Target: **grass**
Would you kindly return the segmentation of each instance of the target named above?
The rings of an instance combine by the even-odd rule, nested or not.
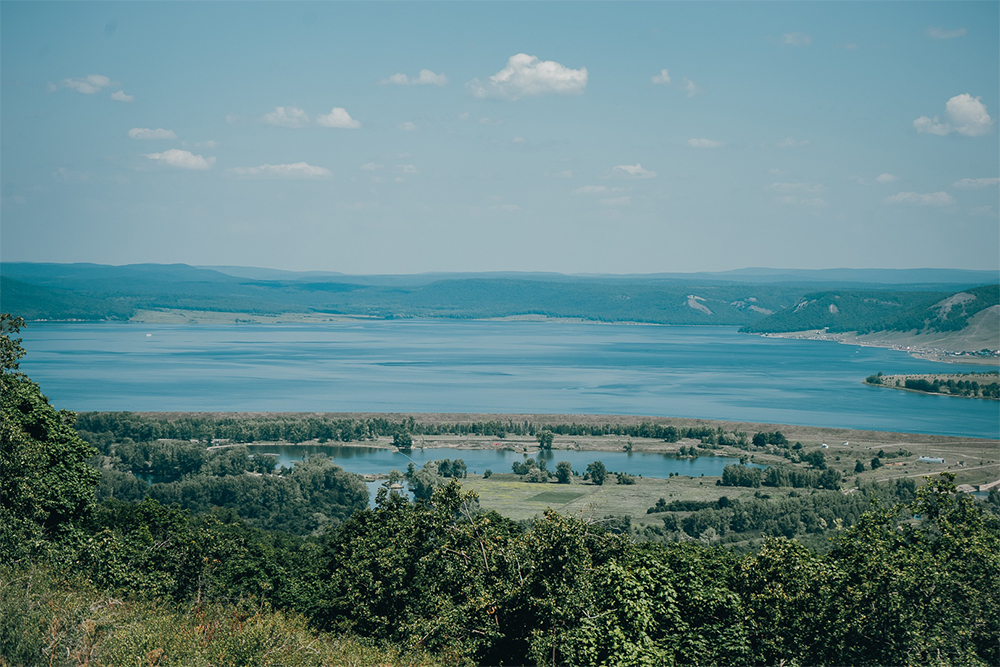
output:
[[[659,524],[663,516],[645,513],[661,497],[668,501],[675,500],[716,501],[723,496],[733,499],[753,497],[755,489],[715,486],[716,477],[692,477],[676,476],[669,479],[639,478],[631,485],[617,485],[612,475],[605,485],[599,486],[574,478],[570,486],[521,482],[514,474],[495,474],[487,479],[471,475],[462,481],[463,488],[477,492],[483,509],[491,509],[515,520],[524,520],[539,516],[548,508],[568,515],[599,518],[609,515],[629,516],[634,524]],[[790,489],[767,489],[759,489],[774,498],[784,496]]]

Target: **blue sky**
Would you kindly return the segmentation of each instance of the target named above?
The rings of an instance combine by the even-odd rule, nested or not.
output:
[[[0,257],[4,261],[177,262],[369,273],[511,270],[626,273],[715,270],[745,267],[947,267],[1000,270],[1000,143],[1000,4],[994,2],[792,3],[1,3],[0,8]]]

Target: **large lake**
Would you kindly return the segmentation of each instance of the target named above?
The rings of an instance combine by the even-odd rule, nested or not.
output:
[[[1000,438],[1000,406],[998,402],[925,395],[861,385],[868,374],[976,371],[984,368],[916,360],[903,352],[818,341],[778,339],[739,334],[733,327],[677,327],[549,322],[425,320],[392,320],[310,324],[226,325],[159,325],[124,323],[64,324],[32,323],[21,332],[28,354],[21,365],[58,407],[74,410],[193,411],[247,411],[569,413],[674,416]]]

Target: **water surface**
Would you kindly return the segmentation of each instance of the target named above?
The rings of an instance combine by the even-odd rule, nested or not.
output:
[[[872,373],[915,373],[975,371],[984,367],[924,361],[894,350],[848,346],[830,342],[768,338],[739,334],[733,327],[675,327],[552,322],[395,320],[312,324],[226,325],[156,325],[136,323],[31,324],[22,331],[28,354],[21,365],[60,409],[84,410],[563,413],[673,416],[1000,438],[1000,405],[996,402],[917,394],[861,385],[863,378]]]

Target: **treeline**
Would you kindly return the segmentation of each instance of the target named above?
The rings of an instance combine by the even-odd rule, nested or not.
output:
[[[793,491],[787,498],[777,499],[764,496],[741,500],[731,500],[725,497],[716,502],[676,501],[672,503],[660,503],[649,509],[648,513],[663,513],[663,531],[653,530],[648,537],[655,539],[661,535],[682,531],[684,535],[716,543],[736,542],[759,537],[783,537],[789,539],[855,525],[865,513],[873,509],[873,501],[880,503],[882,507],[891,507],[898,503],[911,503],[916,497],[916,486],[912,479],[901,479],[891,483],[865,486],[852,495],[818,490],[804,495]]]
[[[739,464],[732,464],[724,467],[720,485],[757,488],[761,486],[803,488],[840,490],[841,474],[833,469],[807,470],[790,466],[772,466],[763,470]],[[817,462],[822,462],[822,454],[817,450],[821,457],[815,457]]]
[[[11,322],[0,318],[0,593],[0,658],[14,665],[145,664],[282,665],[365,664],[355,653],[338,659],[327,633],[340,637],[341,645],[375,644],[383,662],[415,650],[442,665],[565,665],[569,667],[702,664],[771,665],[1000,664],[1000,521],[969,496],[956,493],[953,475],[943,475],[918,491],[912,504],[869,510],[838,534],[829,554],[818,554],[792,541],[769,538],[757,552],[743,555],[694,543],[636,544],[615,525],[550,513],[525,526],[480,508],[474,494],[463,492],[456,479],[416,503],[382,489],[374,509],[361,508],[317,538],[258,530],[229,511],[199,515],[147,498],[137,503],[97,496],[100,473],[88,464],[96,451],[73,432],[73,414],[54,410],[35,383],[16,370],[21,348],[10,338]],[[100,619],[61,623],[69,611],[96,597],[86,614],[107,613]],[[732,512],[730,526],[757,505],[751,501],[697,512]],[[724,527],[721,520],[690,528],[701,536]],[[44,594],[53,581],[69,582],[55,595]],[[150,615],[125,614],[135,608],[151,609]],[[246,471],[219,479],[253,477]]]
[[[534,436],[545,431],[562,436],[601,436],[612,435],[656,439],[672,443],[684,438],[697,439],[706,444],[725,445],[745,445],[749,442],[745,433],[703,426],[679,428],[648,421],[633,424],[615,423],[593,424],[556,424],[494,420],[462,423],[438,423],[418,421],[412,416],[397,420],[382,418],[357,419],[353,418],[301,417],[275,415],[242,417],[238,418],[206,416],[171,418],[153,417],[131,412],[84,412],[77,417],[76,428],[81,435],[104,451],[113,442],[128,439],[139,442],[148,442],[159,439],[210,441],[221,440],[236,443],[250,443],[262,441],[282,441],[294,443],[316,440],[322,443],[363,441],[405,433],[415,435],[482,435],[503,439],[509,435]]]

